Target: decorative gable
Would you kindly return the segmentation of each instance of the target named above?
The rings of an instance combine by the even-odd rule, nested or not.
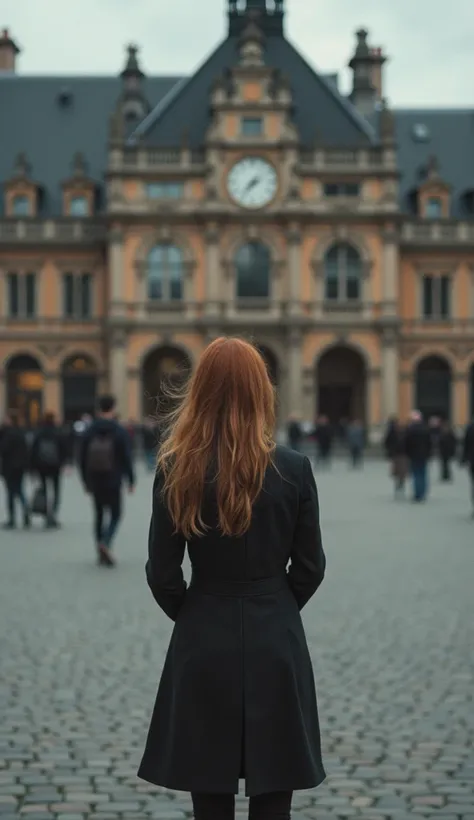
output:
[[[15,162],[13,175],[4,183],[5,195],[5,209],[7,216],[19,218],[30,217],[36,217],[38,209],[38,199],[39,189],[37,184],[33,180],[31,176],[31,167],[26,155],[23,151],[17,155]]]

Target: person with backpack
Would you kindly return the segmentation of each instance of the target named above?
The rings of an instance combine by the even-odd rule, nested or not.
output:
[[[128,435],[126,431],[115,419],[115,398],[107,394],[99,400],[99,416],[90,426],[84,436],[80,457],[80,471],[85,489],[92,497],[94,505],[94,535],[99,565],[113,566],[115,562],[112,552],[112,546],[122,514],[122,485],[124,478],[128,481],[129,492],[134,492],[135,478]]]
[[[33,440],[31,454],[31,463],[32,471],[38,474],[46,502],[46,527],[50,529],[58,528],[60,525],[57,519],[60,501],[62,472],[68,461],[68,451],[67,442],[61,430],[56,423],[54,413],[48,412],[44,415],[43,422]]]
[[[23,512],[23,524],[25,529],[30,527],[30,516],[23,486],[24,476],[29,464],[29,454],[25,431],[20,428],[15,414],[11,413],[5,418],[0,439],[0,468],[6,486],[8,518],[2,529],[11,530],[16,529],[15,512],[15,503],[18,498]]]

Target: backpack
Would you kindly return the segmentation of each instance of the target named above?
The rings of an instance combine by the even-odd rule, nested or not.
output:
[[[60,455],[58,443],[54,438],[39,438],[38,445],[37,455],[39,463],[42,467],[52,468],[56,469],[60,467]]]
[[[92,474],[109,474],[114,472],[115,466],[115,440],[114,435],[109,432],[96,433],[91,439],[87,447],[86,464],[87,473]]]

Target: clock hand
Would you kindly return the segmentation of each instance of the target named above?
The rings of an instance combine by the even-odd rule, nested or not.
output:
[[[253,177],[247,185],[245,191],[246,193],[252,190],[258,183],[258,177]]]

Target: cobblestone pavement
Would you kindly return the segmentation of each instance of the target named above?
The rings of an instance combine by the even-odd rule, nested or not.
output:
[[[467,477],[459,470],[452,486],[435,485],[427,506],[393,501],[385,464],[370,463],[360,475],[339,462],[330,473],[318,476],[328,565],[327,579],[304,615],[316,674],[328,779],[318,791],[297,793],[294,811],[295,820],[331,820],[356,817],[372,820],[436,817],[440,820],[474,820],[474,592],[474,521],[470,519]],[[155,606],[144,581],[144,563],[150,503],[150,478],[142,473],[137,494],[127,500],[127,517],[115,547],[120,560],[116,570],[99,569],[94,564],[90,533],[90,509],[74,476],[66,480],[62,531],[51,533],[0,533],[0,820],[23,816],[32,820],[131,819],[181,820],[192,815],[188,796],[150,787],[135,777],[171,625]],[[238,817],[245,817],[245,798],[239,798]]]

